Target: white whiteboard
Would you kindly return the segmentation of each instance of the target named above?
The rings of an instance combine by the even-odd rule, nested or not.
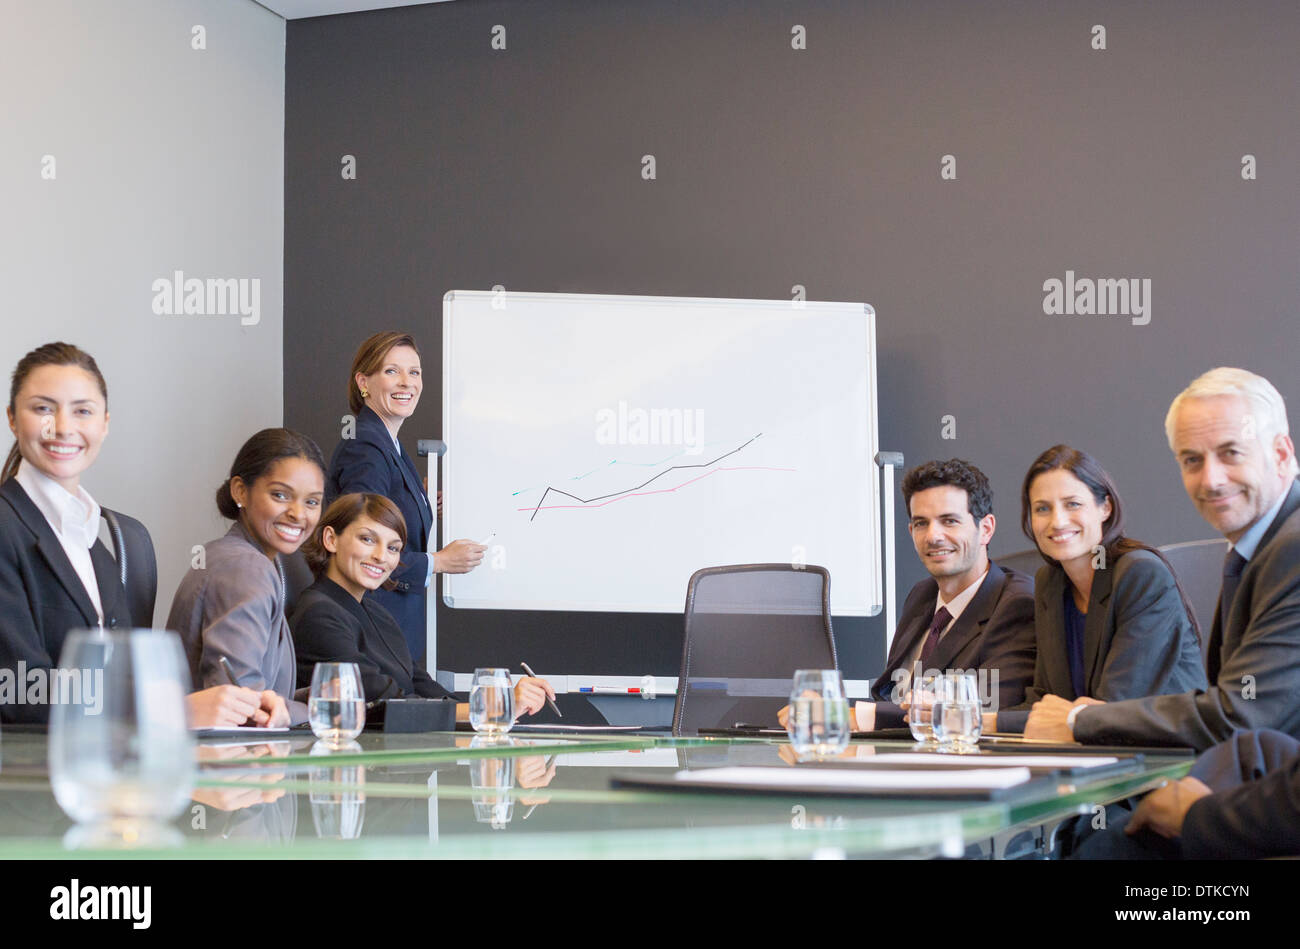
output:
[[[837,615],[875,615],[881,603],[874,310],[866,304],[560,294],[455,290],[445,294],[443,320],[444,543],[463,537],[490,544],[483,565],[467,575],[443,575],[444,601],[457,608],[682,612],[689,576],[700,567],[737,563],[796,562],[824,565],[830,570],[832,610]]]

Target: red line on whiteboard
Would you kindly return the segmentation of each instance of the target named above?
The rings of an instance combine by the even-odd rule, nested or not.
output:
[[[798,470],[793,468],[770,467],[764,466],[737,466],[733,467],[718,467],[672,488],[628,493],[599,503],[566,505],[549,505],[538,508],[530,506],[515,509],[521,512],[526,511],[564,509],[591,509],[603,507],[628,497],[645,496],[657,494],[672,493],[682,488],[699,481],[718,471],[758,470],[791,472]]]

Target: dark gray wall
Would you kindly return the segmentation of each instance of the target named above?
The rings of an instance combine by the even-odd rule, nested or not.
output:
[[[428,375],[420,411],[403,436],[434,436],[440,427],[440,299],[452,287],[783,299],[800,283],[812,299],[867,301],[877,307],[882,444],[915,461],[964,456],[986,470],[997,490],[995,555],[1029,546],[1018,530],[1018,481],[1035,454],[1061,440],[1096,454],[1122,486],[1134,535],[1158,543],[1210,536],[1183,492],[1161,430],[1169,399],[1196,374],[1216,364],[1241,365],[1270,377],[1293,402],[1300,160],[1300,8],[1293,2],[916,2],[702,2],[695,0],[458,2],[289,23],[286,67],[285,420],[333,448],[355,344],[378,328],[407,327],[421,338]],[[681,618],[564,616],[559,642],[548,616],[443,612],[438,656],[443,667],[538,656],[583,672],[675,672]],[[1121,316],[1045,316],[1043,284],[1072,270],[1080,276],[1151,278],[1150,325]],[[837,623],[842,663],[852,677],[879,671],[883,622]],[[900,527],[900,594],[924,575]],[[341,180],[341,155],[357,155],[358,180]],[[655,155],[658,180],[641,179],[641,155]],[[507,50],[489,48],[493,25],[506,26]],[[1244,154],[1257,157],[1258,180],[1242,180]],[[793,25],[806,26],[807,50],[791,49]],[[957,179],[941,180],[940,161],[955,155]],[[1106,27],[1106,50],[1091,48],[1093,24]],[[956,416],[956,439],[941,437],[944,415]]]

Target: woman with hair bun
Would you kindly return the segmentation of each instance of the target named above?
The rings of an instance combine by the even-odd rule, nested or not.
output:
[[[181,633],[195,686],[213,686],[230,681],[219,660],[227,659],[238,685],[255,691],[275,693],[278,700],[269,725],[306,722],[307,705],[293,700],[297,663],[284,609],[286,589],[280,556],[294,553],[311,535],[320,517],[324,491],[324,463],[320,450],[309,437],[281,427],[261,430],[243,445],[230,468],[230,477],[217,489],[216,502],[221,515],[235,522],[224,536],[205,545],[203,566],[190,569],[175,594],[166,626]]]

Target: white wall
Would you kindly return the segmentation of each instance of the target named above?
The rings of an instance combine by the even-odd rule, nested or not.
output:
[[[135,515],[151,528],[159,561],[158,623],[164,619],[193,547],[225,531],[212,499],[241,442],[256,429],[283,423],[282,352],[284,20],[247,0],[0,0],[0,368],[6,405],[9,373],[20,356],[40,343],[61,339],[77,344],[95,356],[109,384],[110,433],[98,461],[82,482],[101,504]],[[260,280],[260,319],[244,326],[239,315],[157,315],[152,282],[179,269],[188,277]],[[206,50],[192,49],[194,25],[205,27]],[[54,180],[41,178],[45,155],[54,156]]]

